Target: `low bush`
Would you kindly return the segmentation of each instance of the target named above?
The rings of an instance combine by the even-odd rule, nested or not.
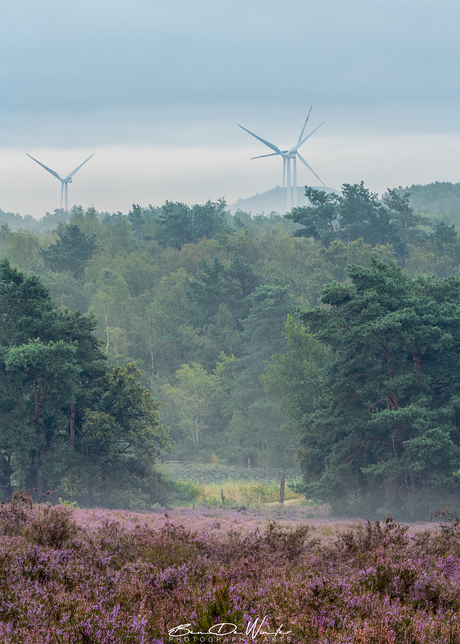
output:
[[[135,514],[124,511],[86,510],[32,503],[29,496],[19,494],[8,504],[0,506],[0,641],[5,644],[127,644],[167,644],[175,632],[177,642],[185,641],[185,630],[179,638],[177,628],[187,623],[190,632],[207,631],[226,621],[243,633],[230,641],[239,644],[250,641],[260,644],[268,640],[261,632],[282,630],[275,640],[287,644],[314,642],[318,644],[452,644],[460,642],[460,557],[458,524],[450,517],[443,528],[412,530],[391,520],[341,528],[332,523],[291,525],[274,522],[256,525],[250,511],[239,513],[231,509],[188,511],[181,516],[167,513]],[[318,538],[327,526],[332,534],[327,540]]]
[[[36,544],[49,546],[53,548],[60,548],[75,536],[78,530],[74,517],[74,508],[61,505],[53,506],[48,503],[43,504],[33,503],[31,496],[24,492],[15,492],[10,502],[0,504],[0,528],[4,535],[19,535]]]
[[[38,508],[32,521],[25,533],[26,536],[39,545],[45,545],[54,548],[61,548],[77,534],[78,530],[74,517],[74,512],[73,508],[59,505],[54,507],[47,504]]]

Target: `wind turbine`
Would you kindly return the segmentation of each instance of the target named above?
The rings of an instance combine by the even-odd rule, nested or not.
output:
[[[275,151],[269,154],[251,158],[254,159],[280,155],[283,157],[283,193],[285,186],[285,179],[287,188],[286,201],[286,207],[289,212],[292,206],[297,207],[297,157],[314,175],[322,184],[326,188],[324,183],[300,154],[298,150],[321,126],[324,122],[319,125],[309,134],[303,138],[304,133],[312,108],[311,106],[308,114],[297,142],[290,150],[281,150],[273,144],[263,139],[240,125],[240,127],[270,148]],[[293,163],[293,188],[291,185],[291,159]]]
[[[68,184],[72,182],[72,178],[76,173],[95,153],[94,153],[80,165],[63,179],[53,170],[49,168],[34,158],[30,155],[26,153],[29,157],[49,172],[59,180],[61,181],[61,196],[60,207],[62,208],[63,195],[65,190],[65,210],[68,211]]]

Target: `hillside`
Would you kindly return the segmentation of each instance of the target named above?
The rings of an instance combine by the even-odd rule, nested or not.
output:
[[[233,213],[239,210],[253,214],[265,213],[267,215],[272,212],[283,214],[286,212],[284,192],[280,185],[275,188],[260,194],[256,193],[254,196],[244,199],[239,199],[233,204],[229,206],[229,210]],[[305,196],[305,186],[297,187],[298,197],[298,206],[307,205],[308,202]],[[334,192],[335,190],[331,188],[316,187],[315,189],[324,190],[327,192]]]
[[[442,218],[449,223],[454,223],[460,226],[460,183],[436,182],[425,185],[414,185],[405,188],[399,187],[399,192],[408,191],[411,193],[410,200],[411,205],[419,212],[438,218]]]

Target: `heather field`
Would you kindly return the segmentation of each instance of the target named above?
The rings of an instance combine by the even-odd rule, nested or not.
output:
[[[1,573],[0,638],[1,643],[105,644],[187,642],[295,642],[379,644],[402,643],[444,643],[460,641],[460,531],[454,520],[441,526],[341,521],[318,517],[322,510],[307,507],[263,508],[256,510],[205,507],[144,514],[118,510],[86,509],[32,504],[25,495],[0,508],[1,539],[0,544]]]

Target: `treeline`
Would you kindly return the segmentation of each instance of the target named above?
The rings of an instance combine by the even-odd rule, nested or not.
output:
[[[158,421],[157,408],[149,391],[139,383],[139,373],[134,365],[110,367],[101,348],[102,343],[94,334],[96,323],[93,317],[58,308],[37,276],[27,276],[10,266],[8,260],[0,260],[0,267],[0,463],[0,494],[2,499],[11,498],[15,489],[34,489],[40,500],[50,488],[66,499],[89,505],[103,505],[115,507],[149,507],[167,494],[167,485],[153,468],[161,449],[169,449],[168,432]]]
[[[13,230],[28,230],[38,232],[51,231],[60,223],[66,223],[69,218],[69,213],[60,208],[51,213],[47,213],[45,216],[38,220],[27,214],[23,216],[17,213],[7,212],[0,209],[0,224],[5,224]]]
[[[454,223],[460,226],[460,183],[453,184],[449,182],[436,182],[431,184],[406,186],[395,189],[398,194],[410,192],[410,206],[414,209],[416,214],[428,216],[438,219],[443,219],[448,223]],[[13,230],[28,230],[36,232],[47,232],[53,230],[60,223],[68,223],[70,218],[69,213],[61,209],[57,209],[52,213],[48,213],[40,219],[36,219],[30,215],[21,215],[17,213],[7,212],[0,209],[0,224],[5,223]],[[163,209],[149,206],[147,210],[150,214],[159,212]],[[111,213],[98,213],[99,219]]]
[[[327,489],[319,484],[344,466],[325,453],[334,439],[331,435],[317,451],[308,452],[314,413],[323,414],[334,384],[325,377],[340,352],[329,337],[323,339],[306,323],[302,311],[325,310],[321,300],[325,287],[333,281],[351,289],[353,276],[347,272],[349,264],[363,267],[386,266],[395,261],[407,280],[421,274],[433,274],[440,278],[459,275],[460,243],[455,226],[416,214],[405,191],[389,191],[382,202],[361,184],[345,185],[340,196],[309,190],[310,206],[293,210],[284,218],[276,215],[252,217],[246,213],[228,214],[224,200],[193,206],[169,202],[160,208],[134,206],[128,215],[100,213],[76,208],[51,231],[14,230],[3,224],[0,235],[0,254],[29,275],[39,275],[59,305],[94,315],[103,353],[111,368],[125,369],[134,362],[142,373],[142,382],[162,404],[159,409],[160,421],[171,427],[175,459],[216,460],[262,467],[291,465],[299,453],[307,481],[316,485],[307,489],[310,495],[330,501],[347,481],[338,475]],[[370,491],[358,476],[349,493],[369,501]],[[368,463],[361,464],[361,454],[353,461],[358,469],[372,466],[376,451]],[[385,483],[384,473],[372,489],[374,497]],[[314,420],[320,434],[328,435],[318,420]],[[352,419],[342,429],[352,433]],[[403,449],[395,438],[395,452]]]
[[[293,463],[296,447],[295,440],[279,430],[285,421],[267,395],[260,379],[272,355],[285,352],[284,328],[289,311],[318,305],[322,287],[333,279],[344,280],[349,262],[367,265],[371,256],[386,260],[394,256],[390,246],[372,246],[360,240],[348,243],[337,240],[328,247],[292,235],[293,224],[278,216],[252,218],[243,212],[231,217],[226,211],[224,201],[197,206],[168,203],[161,209],[134,207],[128,215],[100,215],[94,210],[74,209],[68,224],[60,224],[52,234],[15,231],[2,227],[0,252],[19,268],[40,276],[56,301],[74,311],[93,312],[97,321],[97,331],[110,364],[124,367],[133,361],[143,373],[143,382],[163,404],[159,410],[161,421],[171,427],[171,435],[175,442],[174,458],[210,460],[213,455],[230,463],[277,467]]]
[[[413,185],[404,189],[402,187],[398,188],[398,192],[410,192],[410,201],[411,205],[418,213],[444,219],[450,223],[460,224],[460,183],[453,184],[448,182],[435,182],[435,183],[424,185]]]

